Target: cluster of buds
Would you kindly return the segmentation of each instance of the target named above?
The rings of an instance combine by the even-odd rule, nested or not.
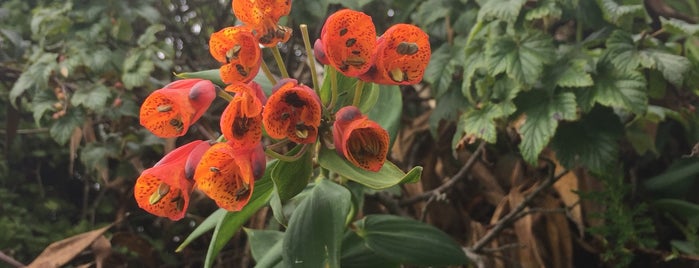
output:
[[[184,217],[192,190],[198,189],[215,201],[218,206],[230,211],[239,211],[249,202],[256,181],[265,173],[266,159],[262,141],[263,131],[272,139],[306,145],[318,142],[321,132],[331,132],[336,152],[358,168],[375,172],[383,167],[389,147],[389,136],[386,130],[363,114],[354,106],[341,107],[333,116],[323,115],[333,107],[324,107],[315,90],[291,78],[285,78],[278,81],[269,96],[265,95],[260,85],[252,81],[262,65],[261,47],[274,47],[280,42],[286,42],[291,34],[291,29],[278,25],[278,20],[290,12],[291,0],[235,0],[232,5],[233,12],[244,25],[225,28],[212,34],[209,43],[210,54],[222,64],[219,74],[226,87],[218,95],[229,101],[221,116],[220,125],[222,136],[219,142],[197,140],[182,146],[169,153],[152,167],[142,172],[135,185],[135,197],[140,207],[152,214],[177,220]],[[346,76],[383,84],[414,84],[421,80],[430,55],[428,36],[414,25],[402,24],[393,26],[377,39],[375,28],[370,17],[361,12],[342,10],[328,17],[314,51],[320,63],[328,64]],[[209,107],[217,95],[216,86],[209,80],[183,78],[151,93],[140,107],[140,123],[158,137],[178,137],[184,135]],[[322,118],[333,120],[331,130],[321,127]]]

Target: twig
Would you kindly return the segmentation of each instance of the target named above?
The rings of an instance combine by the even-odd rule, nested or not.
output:
[[[385,206],[388,211],[392,214],[401,215],[399,216],[407,217],[411,217],[409,214],[400,207],[399,202],[389,194],[384,192],[378,192],[375,196],[380,203]]]
[[[491,253],[503,251],[513,249],[523,248],[525,246],[518,243],[511,243],[513,244],[508,244],[495,248],[483,248],[481,251],[485,253]]]
[[[555,176],[549,176],[544,182],[531,192],[532,193],[524,198],[524,199],[517,207],[501,218],[489,232],[479,240],[471,248],[465,249],[476,253],[483,253],[483,248],[499,235],[501,231],[511,224],[516,221],[521,213],[538,194],[544,190],[547,189],[563,176],[569,172],[569,170],[565,170]]]
[[[25,265],[21,263],[9,256],[0,251],[0,260],[14,267],[26,267]]]
[[[423,193],[401,201],[398,203],[402,206],[406,206],[422,201],[430,199],[433,196],[438,196],[453,186],[457,182],[465,177],[470,169],[476,162],[476,160],[484,150],[486,143],[485,141],[482,141],[477,148],[464,165],[454,176],[438,187],[429,191]]]

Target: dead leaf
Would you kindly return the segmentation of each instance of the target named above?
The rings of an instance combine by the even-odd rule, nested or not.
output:
[[[101,268],[104,267],[105,260],[111,255],[111,249],[112,251],[111,242],[103,235],[99,237],[92,243],[91,248],[95,257],[95,263],[97,268]]]
[[[31,268],[36,267],[58,267],[66,264],[92,244],[97,239],[103,235],[103,233],[113,226],[113,223],[99,229],[73,236],[60,241],[55,242],[51,244],[30,264],[27,267]]]

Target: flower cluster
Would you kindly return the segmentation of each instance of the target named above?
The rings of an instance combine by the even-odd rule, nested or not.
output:
[[[278,20],[290,12],[291,0],[235,0],[232,5],[233,12],[244,25],[225,28],[212,34],[209,44],[210,54],[222,64],[219,73],[225,87],[222,91],[209,80],[187,79],[176,81],[151,93],[141,106],[140,116],[141,124],[158,137],[178,137],[184,135],[209,107],[217,94],[228,101],[219,121],[222,136],[217,142],[197,140],[182,146],[167,154],[152,167],[143,171],[137,180],[134,191],[135,198],[140,207],[155,215],[176,220],[184,217],[192,191],[198,189],[216,202],[218,206],[230,211],[240,211],[249,201],[252,195],[255,181],[263,176],[266,164],[265,150],[262,142],[263,134],[282,143],[291,142],[304,145],[302,150],[315,147],[306,145],[317,143],[321,137],[332,134],[335,151],[350,163],[364,170],[375,172],[383,167],[389,148],[389,133],[354,106],[341,107],[334,115],[324,114],[333,111],[332,103],[325,108],[316,91],[292,78],[281,78],[271,90],[271,95],[266,96],[261,87],[253,81],[262,64],[261,47],[275,47],[277,43],[287,41],[291,33],[289,28],[278,25]],[[383,84],[414,84],[421,80],[430,55],[428,36],[415,26],[404,24],[394,25],[378,38],[371,18],[363,13],[349,10],[342,10],[328,17],[314,48],[316,58],[322,63],[330,65],[346,76]],[[269,155],[279,155],[268,148]]]

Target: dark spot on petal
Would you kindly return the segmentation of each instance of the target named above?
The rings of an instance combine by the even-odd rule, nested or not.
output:
[[[307,103],[299,97],[297,93],[295,92],[290,92],[286,94],[284,98],[284,102],[285,102],[293,106],[293,107],[298,108],[305,106]]]

